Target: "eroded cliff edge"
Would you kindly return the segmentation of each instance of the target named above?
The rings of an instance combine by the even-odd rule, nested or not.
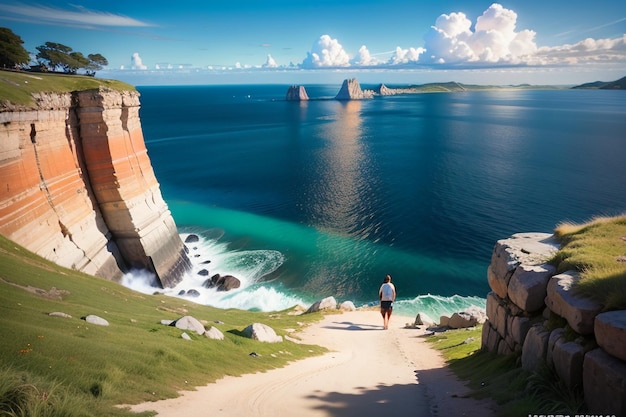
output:
[[[111,280],[119,280],[124,273],[132,268],[146,269],[154,273],[164,287],[171,287],[181,280],[190,264],[172,216],[163,198],[146,150],[139,115],[139,94],[134,91],[118,91],[102,88],[68,93],[40,93],[35,96],[35,105],[24,107],[0,106],[0,233],[30,250],[58,264]]]

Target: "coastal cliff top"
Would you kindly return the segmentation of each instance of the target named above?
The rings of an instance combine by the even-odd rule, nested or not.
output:
[[[32,94],[39,93],[64,93],[68,92],[102,88],[120,91],[136,91],[135,87],[129,84],[115,80],[109,80],[77,75],[52,74],[44,73],[21,72],[9,71],[0,71],[0,108],[7,107],[11,105],[21,107],[31,107],[35,106],[35,100]]]

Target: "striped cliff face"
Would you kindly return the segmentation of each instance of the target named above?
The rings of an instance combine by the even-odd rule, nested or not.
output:
[[[101,89],[70,93],[38,95],[36,108],[0,111],[0,233],[32,251],[58,264],[117,281],[128,268],[141,268],[154,272],[164,287],[173,286],[181,279],[189,264],[172,217],[161,195],[146,149],[138,113],[140,100],[135,92],[121,92]]]

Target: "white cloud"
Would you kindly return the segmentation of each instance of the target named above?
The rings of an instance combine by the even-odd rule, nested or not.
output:
[[[262,68],[277,68],[278,66],[278,65],[274,59],[269,53],[267,56],[266,62],[262,65]]]
[[[40,5],[28,5],[20,3],[0,5],[0,12],[8,17],[20,20],[25,18],[32,23],[40,23],[64,26],[69,25],[90,26],[125,27],[144,27],[152,25],[126,16],[105,12],[90,10],[81,6],[73,6],[76,10],[67,10]]]
[[[399,65],[413,63],[417,63],[421,54],[425,52],[425,48],[413,48],[403,49],[398,46],[389,60],[388,63],[392,65]]]
[[[135,70],[139,69],[140,70],[146,70],[147,66],[143,64],[142,59],[139,54],[139,53],[136,52],[132,54],[131,59],[131,68]]]
[[[379,60],[373,56],[365,45],[362,45],[359,50],[356,58],[351,61],[353,65],[362,66],[374,66],[379,64]]]
[[[307,53],[307,56],[302,63],[302,67],[309,68],[338,67],[346,67],[350,66],[350,60],[349,56],[338,41],[336,39],[332,39],[329,35],[322,35],[313,45],[311,51]]]
[[[510,9],[506,9],[499,4],[494,3],[477,19],[474,32],[471,28],[471,22],[464,13],[452,13],[448,15],[444,14],[440,16],[425,37],[425,47],[427,51],[425,55],[430,62],[451,64],[460,63],[499,63],[518,64],[524,62],[537,51],[537,47],[534,41],[536,33],[530,30],[516,31],[517,14]]]
[[[621,37],[613,39],[597,39],[588,38],[574,44],[569,44],[553,47],[542,47],[538,49],[535,58],[535,64],[570,64],[599,63],[613,63],[626,62],[626,34]]]

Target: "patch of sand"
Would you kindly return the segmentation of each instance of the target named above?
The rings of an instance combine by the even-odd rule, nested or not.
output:
[[[383,330],[381,314],[376,311],[358,311],[328,315],[321,321],[308,327],[299,335],[304,343],[324,346],[332,351],[328,354],[295,362],[283,368],[239,377],[227,377],[194,391],[185,392],[178,398],[130,406],[133,411],[155,410],[160,417],[204,417],[208,415],[226,417],[267,417],[286,416],[327,417],[434,416],[439,417],[474,416],[488,417],[496,415],[493,403],[489,401],[480,401],[467,397],[469,389],[452,374],[437,351],[431,349],[423,337],[424,330],[404,328],[406,322],[413,322],[412,318],[392,316],[389,330]]]

